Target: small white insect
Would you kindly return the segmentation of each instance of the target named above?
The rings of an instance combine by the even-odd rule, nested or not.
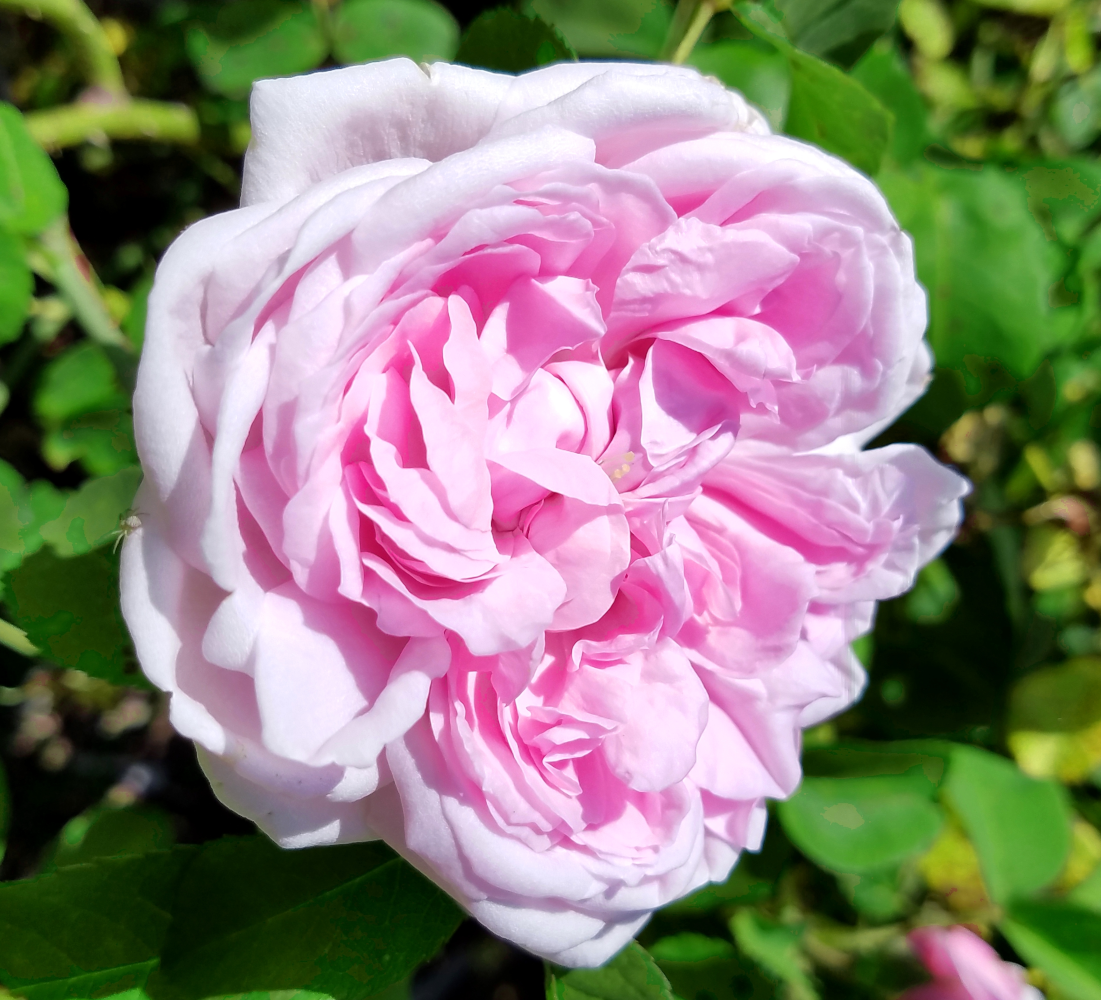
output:
[[[115,541],[112,551],[112,555],[116,552],[120,544],[130,535],[142,526],[141,517],[141,512],[130,509],[119,517],[119,527],[114,533],[115,537]]]

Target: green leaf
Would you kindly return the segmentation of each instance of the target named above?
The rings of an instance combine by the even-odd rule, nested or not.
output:
[[[25,508],[27,489],[22,476],[8,463],[0,460],[0,571],[6,570],[18,565],[24,552],[23,529],[23,512]]]
[[[802,928],[778,924],[749,909],[740,909],[730,921],[731,929],[740,951],[755,962],[772,978],[786,984],[788,996],[793,1000],[816,1000],[818,994],[809,976],[809,962],[800,949]]]
[[[1072,889],[1065,898],[1068,903],[1101,914],[1101,865],[1099,865],[1087,878]]]
[[[1011,693],[1009,716],[1009,727],[1013,730],[1029,730],[1045,732],[1072,732],[1085,729],[1101,721],[1101,657],[1090,656],[1073,659],[1057,666],[1044,668],[1030,673],[1015,685]]]
[[[70,820],[62,829],[46,858],[46,866],[51,869],[86,863],[112,857],[146,854],[171,848],[175,840],[174,821],[170,814],[154,806],[137,805],[120,808],[103,805],[97,805]]]
[[[1022,170],[1030,210],[1047,234],[1055,237],[1068,245],[1073,245],[1088,237],[1101,211],[1101,162],[1083,157],[1030,165]]]
[[[796,793],[777,807],[785,833],[806,856],[823,867],[838,872],[867,873],[893,866],[925,849],[932,843],[942,824],[942,813],[932,800],[935,789],[919,767],[914,767],[904,774],[863,777],[806,777]]]
[[[774,130],[780,130],[786,117],[792,83],[791,69],[787,58],[773,46],[756,39],[744,40],[724,40],[709,44],[697,45],[687,61],[704,73],[716,77],[729,87],[740,92],[752,103],[762,110]]]
[[[101,861],[94,865],[78,865],[32,879],[0,883],[0,984],[30,1000],[59,1000],[107,995],[143,986],[155,964],[169,927],[171,905],[184,870],[198,849],[178,848],[173,851]]]
[[[1061,995],[1073,1000],[1101,1000],[1101,914],[1055,901],[1022,901],[1013,905],[999,927],[1013,946],[1028,963],[1041,969],[1059,989]]]
[[[926,166],[911,176],[887,171],[877,178],[901,224],[914,238],[918,276],[929,293],[930,323],[927,336],[939,365],[967,373],[968,356],[996,360],[1017,378],[1031,376],[1045,355],[1071,333],[1076,314],[1072,308],[1054,309],[1049,304],[1049,290],[1065,262],[1065,254],[1047,237],[1029,210],[1023,179],[989,165],[979,169],[948,169]]]
[[[205,85],[218,93],[233,97],[246,96],[253,82],[261,78],[291,75],[307,71],[320,65],[328,52],[325,36],[314,6],[304,0],[231,0],[229,2],[204,8],[205,14],[187,30],[186,51]]]
[[[771,996],[773,984],[764,980],[752,963],[745,961],[729,940],[686,931],[657,940],[648,949],[669,980],[675,997],[681,1000],[736,1000],[750,996]]]
[[[23,557],[37,551],[44,541],[40,533],[41,526],[59,516],[64,508],[66,496],[46,480],[37,480],[27,485],[15,469],[0,459],[0,572],[18,566]]]
[[[80,341],[46,364],[34,394],[32,406],[36,416],[47,427],[57,426],[66,420],[90,412],[126,408],[129,402],[119,387],[114,368],[105,351],[100,345],[87,341]]]
[[[120,518],[130,507],[141,479],[141,470],[136,467],[128,467],[110,476],[89,480],[66,498],[64,506],[56,518],[41,525],[39,531],[44,541],[51,546],[56,554],[65,558],[86,553],[117,538]]]
[[[30,304],[33,288],[33,279],[26,261],[23,243],[15,234],[0,226],[0,346],[16,340],[22,331]]]
[[[138,670],[118,602],[118,560],[109,550],[101,548],[75,558],[61,559],[47,548],[24,560],[8,577],[5,598],[15,622],[46,658],[62,666],[74,668],[116,684],[145,686],[144,679]]]
[[[782,16],[781,23],[789,39],[801,50],[846,66],[856,61],[877,38],[889,30],[894,23],[899,0],[790,0],[775,0],[776,7]]]
[[[559,30],[573,49],[586,57],[630,56],[655,58],[660,51],[672,19],[673,5],[665,0],[530,0],[520,6],[525,11],[539,16]]]
[[[406,976],[444,942],[462,917],[455,904],[386,848],[375,843],[284,852],[263,837],[226,838],[203,845],[68,865],[34,879],[0,884],[0,984],[31,1000],[101,997],[129,991],[128,1000],[222,997],[238,1000],[354,1000],[380,994],[399,1000]]]
[[[912,905],[909,895],[900,885],[900,871],[897,867],[881,871],[867,872],[862,874],[838,873],[836,877],[840,891],[859,914],[874,923],[883,923],[902,916]]]
[[[764,26],[753,16],[742,14],[741,23],[759,39],[771,45],[787,59],[791,76],[791,89],[785,125],[786,134],[809,141],[845,159],[858,169],[870,174],[877,172],[889,141],[892,125],[892,116],[879,100],[854,79],[834,66],[795,48],[777,34],[773,26]]]
[[[829,746],[809,748],[803,752],[803,770],[806,775],[818,777],[865,777],[891,775],[906,775],[916,779],[918,770],[928,784],[918,782],[915,787],[928,797],[933,797],[942,780],[954,745],[946,741],[930,740],[880,742],[862,741],[843,741]]]
[[[36,235],[66,211],[68,195],[48,155],[34,142],[19,111],[8,103],[0,102],[0,225],[22,235]]]
[[[552,970],[548,967],[547,980],[547,1000],[674,1000],[670,984],[651,956],[636,942],[632,941],[610,961],[598,969]]]
[[[974,747],[957,746],[953,751],[943,791],[946,799],[961,821],[978,855],[984,881],[993,900],[1003,904],[1041,889],[1055,879],[1064,866],[1071,844],[1070,814],[1063,789],[1052,782],[1033,779],[1021,772],[1010,760]]]
[[[692,915],[709,912],[733,904],[751,904],[770,897],[775,889],[775,882],[772,878],[753,872],[745,861],[748,855],[743,855],[743,860],[736,866],[725,883],[708,883],[690,895],[677,900],[663,908],[664,912],[679,915]]]
[[[657,962],[697,962],[715,958],[728,958],[735,954],[736,950],[730,941],[723,938],[717,938],[694,932],[686,931],[660,939],[650,946],[649,952]]]
[[[417,61],[449,60],[456,54],[461,28],[448,10],[432,0],[346,0],[334,10],[332,25],[333,46],[336,59],[342,63],[353,63],[395,56],[406,56]]]
[[[462,914],[449,898],[390,850],[377,843],[283,851],[264,838],[225,838],[207,845],[189,872],[175,903],[173,923],[152,992],[159,997],[186,1000],[258,990],[306,989],[347,1000],[361,1000],[400,980],[436,952],[458,925]]]
[[[556,29],[538,17],[521,14],[503,7],[481,13],[469,26],[463,36],[454,61],[471,66],[500,71],[516,73],[558,61],[578,59],[576,53]]]
[[[46,430],[42,444],[42,456],[53,469],[62,470],[78,459],[92,476],[109,476],[137,462],[128,398],[119,385],[116,369],[100,345],[84,341],[71,347],[48,364],[42,372],[32,403],[36,415]]]
[[[60,471],[66,468],[74,461],[80,461],[86,472],[93,476],[111,476],[138,463],[134,440],[132,416],[129,412],[120,410],[106,410],[86,414],[67,420],[60,426],[47,431],[42,438],[42,456],[50,467]]]
[[[119,326],[139,352],[143,344],[148,306],[148,297],[154,283],[154,272],[150,270],[137,280],[129,291],[130,303],[130,308]]]
[[[855,80],[834,67],[811,56],[793,49],[788,54],[792,76],[792,88],[785,128],[788,135],[807,140],[845,159],[858,169],[870,175],[877,172],[888,143],[892,126],[892,116],[878,100]]]
[[[911,620],[923,624],[934,624],[947,620],[952,614],[959,602],[960,596],[959,586],[944,560],[937,559],[925,566],[919,573],[913,589],[905,596],[906,614]]]
[[[928,123],[928,110],[915,84],[907,63],[892,39],[881,39],[852,68],[850,75],[881,102],[893,116],[893,126],[889,148],[890,155],[896,163],[905,164],[921,158],[934,139]]]

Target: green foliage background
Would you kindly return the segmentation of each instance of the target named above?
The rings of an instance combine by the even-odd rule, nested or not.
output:
[[[154,1000],[492,997],[573,1000],[891,998],[924,977],[904,941],[916,925],[964,923],[983,934],[1054,1000],[1101,999],[1101,115],[1101,2],[1080,0],[686,0],[530,0],[489,11],[425,0],[101,0],[0,0],[0,892],[0,991],[31,1000]],[[881,607],[874,634],[858,644],[871,681],[860,705],[806,734],[803,786],[774,810],[763,852],[744,857],[730,879],[660,911],[636,941],[601,971],[545,969],[472,926],[443,894],[379,844],[281,852],[215,804],[187,746],[168,729],[163,699],[141,679],[117,605],[117,546],[138,481],[129,403],[155,259],[189,221],[234,206],[248,133],[247,94],[253,79],[400,54],[514,71],[571,58],[683,59],[746,93],[781,131],[817,143],[875,177],[916,244],[919,274],[929,294],[936,377],[927,395],[880,439],[920,441],[974,480],[962,535],[904,597]]]

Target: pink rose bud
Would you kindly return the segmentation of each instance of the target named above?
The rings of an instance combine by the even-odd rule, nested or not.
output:
[[[518,77],[401,59],[256,84],[242,208],[195,224],[167,252],[156,277],[135,401],[135,429],[146,478],[136,504],[144,516],[123,550],[123,605],[144,671],[167,692],[178,732],[194,740],[218,796],[287,848],[382,837],[496,933],[561,964],[597,965],[624,945],[655,909],[729,873],[741,850],[761,845],[767,797],[787,797],[799,783],[800,731],[853,703],[865,681],[849,643],[869,628],[876,600],[900,595],[957,530],[966,482],[915,446],[859,449],[915,401],[929,378],[925,296],[915,279],[912,249],[873,183],[845,164],[803,143],[768,134],[763,118],[739,96],[687,68],[620,63],[555,65]]]
[[[952,928],[924,927],[913,931],[909,936],[910,943],[934,979],[907,991],[899,1000],[1042,1000],[1042,994],[1025,980],[1025,970],[1020,966],[1003,961],[989,944],[961,925]]]

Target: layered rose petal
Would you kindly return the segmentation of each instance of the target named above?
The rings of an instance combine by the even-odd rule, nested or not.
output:
[[[741,850],[760,846],[768,798],[789,795],[798,783],[800,730],[852,704],[864,680],[849,644],[870,627],[875,601],[901,593],[955,531],[964,482],[915,447],[857,450],[919,395],[930,365],[910,245],[870,181],[812,147],[770,135],[742,98],[692,70],[651,64],[561,64],[517,77],[397,60],[256,85],[242,209],[192,226],[166,255],[155,282],[135,401],[135,429],[147,478],[138,503],[144,523],[123,549],[123,605],[145,672],[171,695],[172,723],[195,742],[217,794],[288,848],[382,836],[495,932],[563,964],[598,964],[623,945],[654,909],[730,871]]]
[[[1027,983],[1024,969],[1017,965],[1002,961],[993,948],[971,931],[961,926],[946,928],[930,926],[919,928],[908,935],[911,945],[934,979],[929,983],[907,990],[903,997],[907,1000],[1043,1000],[1039,990]]]

